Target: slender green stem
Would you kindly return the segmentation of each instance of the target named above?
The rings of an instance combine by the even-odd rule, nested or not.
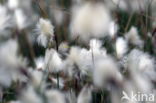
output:
[[[57,87],[59,90],[59,73],[57,73]]]

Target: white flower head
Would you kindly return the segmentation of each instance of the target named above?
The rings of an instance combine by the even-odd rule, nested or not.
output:
[[[109,34],[111,38],[114,38],[119,28],[117,24],[113,21],[110,23],[109,32]]]
[[[64,87],[64,82],[63,78],[59,78],[59,88],[63,89],[62,88]],[[56,85],[58,84],[58,82],[57,78],[51,78],[52,82]]]
[[[31,86],[30,85],[27,89],[23,90],[22,94],[20,95],[20,99],[22,103],[43,103],[42,100],[36,92],[34,88]]]
[[[128,68],[132,74],[136,73],[140,73],[145,76],[149,78],[150,79],[155,80],[156,78],[155,73],[156,75],[155,67],[155,63],[153,58],[149,55],[148,54],[141,51],[137,49],[135,49],[131,51],[128,57],[128,62],[127,64]]]
[[[50,36],[54,35],[54,28],[50,21],[47,19],[40,18],[39,23],[38,21],[37,28],[39,29],[40,33],[41,34],[45,35]]]
[[[90,47],[89,51],[90,53],[94,58],[95,59],[99,57],[104,57],[108,54],[106,54],[106,49],[102,47],[102,41],[95,39],[91,39],[90,42]]]
[[[79,70],[80,70],[82,74],[86,74],[92,70],[92,61],[91,63],[92,59],[91,58],[92,56],[90,51],[84,48],[74,47],[72,47],[70,51],[70,53],[68,57],[70,60],[71,61],[76,64],[79,68]],[[85,57],[85,62],[84,60]]]
[[[117,4],[119,8],[123,10],[127,10],[127,5],[126,0],[112,0],[112,1],[117,7]]]
[[[139,60],[138,56],[139,58],[142,54],[142,51],[141,51],[137,49],[133,49],[129,54],[127,60],[128,64],[127,62],[128,67],[131,71],[136,70],[138,70],[137,65],[139,61]]]
[[[58,8],[60,7],[56,7],[56,9],[53,8],[52,13],[53,13],[54,19],[57,25],[59,26],[63,23],[64,17],[64,11],[60,9]]]
[[[125,38],[119,37],[117,40],[115,45],[116,49],[117,56],[118,58],[122,58],[127,51],[127,49],[128,49],[126,40],[123,39]]]
[[[132,76],[132,81],[137,89],[139,89],[137,90],[144,93],[148,93],[152,92],[153,86],[153,85],[149,78],[144,77],[144,76],[137,73],[134,73]]]
[[[77,103],[77,100],[75,91],[71,90],[66,92],[65,91],[65,96],[68,102],[69,103]]]
[[[14,14],[15,18],[16,24],[19,30],[26,28],[29,24],[29,21],[27,21],[28,18],[27,17],[22,9],[16,9]]]
[[[33,70],[31,69],[30,71],[32,79],[32,85],[35,87],[39,87],[41,84],[43,78],[43,74],[42,71],[37,70]]]
[[[123,80],[122,79],[122,76],[119,71],[118,66],[115,61],[111,58],[109,57],[105,57],[107,58],[102,58],[95,62],[95,68],[93,72],[93,80],[95,85],[99,87],[102,87],[109,79],[113,79],[118,82],[119,81]]]
[[[57,90],[48,90],[45,92],[47,99],[48,97],[48,103],[65,103],[65,97],[63,93]]]
[[[69,59],[70,57],[71,61],[72,61],[76,63],[79,61],[79,54],[81,50],[81,48],[79,47],[74,47],[76,46],[72,47],[71,46],[70,52],[68,56]]]
[[[81,75],[89,75],[87,74],[92,73],[93,67],[93,62],[97,60],[100,57],[106,57],[106,50],[103,48],[101,48],[102,44],[102,42],[98,40],[94,39],[93,38],[90,42],[90,48],[89,50],[85,48],[75,47],[77,46],[71,47],[71,48],[67,59],[65,63],[66,66],[70,66],[70,71],[69,69],[67,70],[71,73],[69,74],[73,73],[74,63],[77,67],[78,65],[78,69],[80,70]],[[85,57],[85,61],[84,59]]]
[[[141,55],[139,64],[139,68],[141,71],[145,71],[149,69],[150,70],[154,70],[155,66],[154,59],[150,56],[148,54],[144,53],[145,54]]]
[[[58,50],[59,48],[59,52],[64,53],[66,53],[69,49],[69,44],[66,42],[62,42],[59,46]]]
[[[78,57],[79,55],[79,60],[77,61],[77,65],[78,65],[80,70],[82,74],[86,74],[92,72],[93,66],[92,61],[92,57],[91,52],[85,49],[81,49],[81,52],[80,50]],[[85,57],[85,62],[84,60]]]
[[[63,61],[60,56],[57,52],[56,50],[52,49],[46,51],[45,60],[45,69],[47,69],[47,67],[50,71],[51,72],[58,72],[62,70],[63,69],[62,64],[63,66]]]
[[[44,67],[44,58],[43,57],[39,57],[35,59],[36,67],[36,69],[42,69],[43,71]]]
[[[139,61],[141,54],[142,56],[142,51],[138,50],[139,49],[135,49],[131,51],[128,56],[127,61],[127,67],[130,71],[131,72],[138,72],[139,69],[138,68]]]
[[[95,48],[100,49],[102,46],[102,42],[101,41],[96,39],[92,39],[91,41],[90,39],[90,48],[95,49],[93,48],[97,49]]]
[[[31,0],[8,0],[8,7],[11,9],[26,8],[29,8],[31,5]]]
[[[1,64],[0,72],[1,76],[0,74],[0,84],[7,86],[9,86],[12,80],[13,80],[13,76],[16,74],[17,76],[19,67],[24,67],[26,63],[24,62],[23,61],[21,57],[17,55],[18,49],[18,45],[16,40],[9,40],[9,41],[5,43],[0,46],[0,66]]]
[[[40,18],[39,22],[38,22],[36,30],[38,35],[37,39],[38,43],[44,47],[46,47],[49,40],[53,39],[54,33],[54,28],[50,21],[47,19]]]
[[[83,88],[80,93],[77,100],[77,103],[90,103],[92,99],[91,90],[91,88],[87,86],[83,87]]]
[[[8,29],[13,27],[14,25],[13,20],[11,16],[8,11],[8,9],[4,6],[0,5],[0,35],[8,36],[9,32]]]
[[[21,0],[8,0],[8,4],[9,8],[14,9],[18,7],[19,5],[19,1]]]
[[[109,26],[108,25],[110,24],[111,18],[109,14],[109,12],[105,6],[99,3],[94,3],[96,4],[90,3],[85,3],[85,4],[81,6],[76,8],[73,12],[72,21],[70,26],[71,36],[74,38],[80,37],[82,41],[87,41],[91,38],[93,37],[100,38],[106,36],[108,33]]]
[[[132,26],[129,32],[125,34],[125,37],[128,41],[129,42],[134,45],[141,47],[142,47],[144,43],[141,39],[138,34],[137,28]]]
[[[66,59],[68,60],[65,60],[63,64],[64,68],[65,68],[63,72],[69,76],[69,77],[73,77],[75,72],[74,67],[74,62],[70,59]]]

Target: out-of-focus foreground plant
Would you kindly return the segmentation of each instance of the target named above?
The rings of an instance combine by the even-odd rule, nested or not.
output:
[[[156,88],[156,30],[156,0],[0,0],[0,103],[156,103],[156,94],[155,92]],[[130,94],[135,94],[138,96],[134,96]]]

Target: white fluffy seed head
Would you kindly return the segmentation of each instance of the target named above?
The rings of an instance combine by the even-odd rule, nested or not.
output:
[[[116,49],[117,58],[122,58],[127,51],[128,47],[127,46],[127,42],[123,39],[125,38],[119,37],[117,40],[115,45]]]
[[[79,55],[78,57],[80,50],[81,52],[81,48],[77,47],[72,47],[71,49],[68,57],[74,62],[77,63],[79,60]]]
[[[90,103],[92,99],[91,90],[91,88],[86,86],[84,87],[83,88],[80,93],[77,100],[77,103]]]
[[[154,70],[155,66],[154,59],[149,56],[148,54],[145,54],[140,57],[139,68],[141,71],[146,71],[147,69],[151,70]]]
[[[63,89],[65,85],[64,84],[64,79],[63,78],[59,78],[59,88]],[[58,82],[57,78],[55,78],[51,77],[52,82],[56,85],[58,84]]]
[[[43,70],[44,68],[44,58],[42,57],[37,57],[39,58],[35,58],[36,69],[41,70],[39,69]]]
[[[89,48],[90,55],[92,55],[96,61],[96,58],[101,57],[105,57],[107,55],[106,50],[106,49],[102,47],[102,41],[95,39],[91,39],[90,42],[90,50]]]
[[[37,38],[37,40],[38,44],[44,47],[47,47],[48,43],[48,38],[44,35],[39,35]]]
[[[63,93],[57,90],[47,90],[45,93],[48,100],[48,103],[65,103],[65,97]]]
[[[36,34],[38,34],[37,41],[41,46],[46,47],[47,47],[48,43],[48,42],[53,40],[54,32],[54,28],[50,21],[47,19],[40,18],[39,22],[37,24],[36,30]]]
[[[32,79],[32,85],[37,88],[38,87],[40,86],[43,78],[43,74],[42,71],[36,70],[30,70],[31,75]]]
[[[58,72],[62,70],[63,68],[62,69],[63,61],[60,56],[57,52],[56,50],[52,49],[46,51],[45,60],[45,70],[47,67],[50,71],[51,72]]]
[[[18,45],[16,40],[15,40],[12,39],[8,41],[0,46],[0,66],[1,64],[0,73],[0,84],[4,85],[5,86],[9,86],[12,80],[16,78],[17,77],[18,79],[17,74],[20,78],[19,69],[21,67],[25,67],[26,63],[21,56],[18,55]],[[21,77],[20,79],[22,79]]]
[[[9,8],[14,9],[18,7],[19,5],[19,0],[8,0],[8,4]]]
[[[101,41],[96,39],[92,39],[91,41],[90,39],[90,48],[95,49],[93,48],[97,49],[95,48],[100,49],[102,46],[102,42]]]
[[[70,61],[71,61],[79,67],[80,71],[82,74],[86,74],[91,71],[92,65],[91,59],[92,61],[91,56],[91,52],[89,50],[82,48],[76,47],[72,47],[70,51],[70,53],[68,57],[69,57]],[[85,57],[85,62],[84,60]]]
[[[27,21],[27,16],[25,15],[23,10],[22,9],[19,9],[15,10],[15,15],[14,13],[16,24],[19,30],[26,28],[29,24]]]
[[[38,94],[36,93],[35,89],[31,86],[30,85],[27,89],[23,90],[23,91],[20,96],[22,97],[20,99],[22,103],[42,103],[42,101]]]
[[[29,8],[31,5],[31,0],[8,0],[8,6],[9,8],[15,10],[13,9],[24,8]]]
[[[153,85],[149,78],[147,78],[144,76],[137,73],[136,73],[132,75],[132,81],[135,86],[138,90],[139,91],[144,93],[148,93],[152,92],[153,86]]]
[[[48,36],[53,36],[54,34],[54,28],[50,21],[47,19],[40,18],[38,24],[37,25],[37,29],[38,29],[40,34]]]
[[[118,66],[116,63],[112,58],[108,57],[104,58],[102,58],[95,62],[95,68],[93,72],[93,80],[95,85],[99,87],[103,87],[105,85],[106,87],[105,83],[111,79],[111,80],[113,79],[115,81],[120,82],[122,80],[122,76],[120,72],[119,73],[118,69],[119,71]]]
[[[111,38],[115,38],[117,32],[119,28],[115,21],[111,21],[109,28],[109,34]]]
[[[130,71],[131,72],[138,72],[138,69],[139,59],[142,54],[142,52],[140,50],[136,49],[135,49],[131,51],[128,56],[127,61],[127,67]]]
[[[148,54],[141,51],[137,49],[133,49],[135,50],[132,50],[128,56],[128,61],[127,65],[128,64],[127,66],[129,70],[132,74],[132,75],[136,73],[139,73],[149,78],[150,79],[154,80],[156,78],[155,73],[156,73],[155,68],[155,64],[154,59],[149,56]]]
[[[108,33],[109,26],[108,25],[110,24],[111,18],[109,14],[109,12],[105,6],[99,3],[94,3],[96,4],[90,3],[85,3],[85,4],[81,6],[76,8],[73,12],[71,25],[70,27],[71,35],[73,38],[80,37],[82,41],[87,41],[91,38],[94,37],[98,38],[106,36]]]
[[[65,96],[67,101],[69,102],[67,103],[77,103],[77,99],[75,91],[71,90],[66,92],[65,91]]]
[[[16,40],[12,39],[3,44],[3,46],[0,46],[0,53],[1,51],[0,56],[0,62],[2,63],[1,66],[3,65],[8,67],[7,68],[14,70],[15,69],[19,69],[17,68],[22,67],[26,65],[26,61],[24,61],[24,59],[19,55],[18,54],[18,45]]]
[[[64,61],[64,68],[65,68],[63,72],[69,76],[70,78],[74,76],[75,71],[74,68],[74,64],[72,60],[70,59],[68,59]]]
[[[116,6],[117,4],[119,8],[123,10],[127,10],[127,2],[126,4],[125,0],[112,0],[112,1]]]
[[[14,25],[12,17],[9,13],[7,8],[4,6],[0,5],[0,35],[7,36],[8,36],[10,32],[6,29],[8,29],[12,28]]]
[[[53,8],[52,12],[56,25],[60,26],[60,24],[61,26],[64,21],[65,15],[65,14],[63,10],[61,9],[58,8],[60,7],[56,7],[56,9]]]
[[[125,34],[125,37],[128,41],[129,42],[134,45],[136,46],[143,47],[143,43],[144,44],[140,37],[139,36],[137,29],[137,28],[132,26],[128,33]]]

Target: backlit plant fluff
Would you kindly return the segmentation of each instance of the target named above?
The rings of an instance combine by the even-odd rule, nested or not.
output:
[[[99,3],[89,3],[91,2],[83,4],[79,7],[75,7],[73,11],[72,21],[71,26],[71,33],[72,33],[71,35],[76,38],[76,37],[80,37],[82,40],[86,41],[92,37],[96,37],[98,38],[103,37],[108,34],[109,25],[111,20],[111,18],[109,14],[109,11],[103,4]]]
[[[40,18],[38,22],[36,30],[38,35],[37,39],[38,43],[44,47],[46,47],[48,45],[48,41],[52,40],[54,35],[54,28],[50,21],[47,19],[48,20],[41,18]]]

